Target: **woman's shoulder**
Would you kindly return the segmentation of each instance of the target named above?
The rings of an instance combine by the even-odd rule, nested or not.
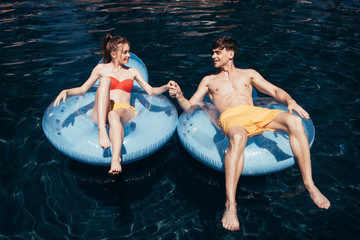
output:
[[[102,69],[108,69],[110,65],[110,63],[100,63],[98,64],[97,64],[95,68]]]
[[[111,67],[109,63],[100,63],[96,65],[93,71],[97,72],[100,76],[105,76],[109,75],[112,71],[111,72]]]
[[[136,68],[132,67],[127,67],[127,71],[128,69],[129,71],[134,73],[139,72]]]
[[[133,67],[129,67],[127,70],[130,72],[133,77],[134,77],[140,73],[141,72],[137,71],[139,70]]]

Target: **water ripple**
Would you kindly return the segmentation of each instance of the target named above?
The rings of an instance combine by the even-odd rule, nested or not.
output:
[[[0,238],[9,239],[122,239],[271,239],[278,235],[283,239],[355,239],[358,235],[360,200],[359,172],[360,134],[360,90],[358,82],[360,65],[359,21],[360,4],[356,1],[212,1],[155,1],[151,0],[119,1],[94,0],[90,1],[7,1],[0,3],[0,126],[0,151],[3,155],[0,162],[0,209],[4,217],[0,221]],[[302,184],[299,169],[295,167],[281,173],[259,178],[241,178],[238,190],[239,216],[242,226],[239,233],[225,232],[220,225],[224,200],[224,180],[222,174],[213,172],[195,161],[181,146],[175,134],[166,147],[145,161],[127,169],[119,180],[107,176],[105,168],[93,168],[80,165],[55,150],[44,135],[41,126],[42,115],[48,105],[62,89],[82,85],[99,59],[100,40],[108,32],[125,36],[130,40],[132,49],[145,63],[149,71],[150,83],[156,87],[171,79],[178,81],[187,97],[191,97],[203,76],[215,72],[211,58],[211,40],[222,34],[234,36],[241,44],[235,60],[238,67],[257,69],[265,78],[288,91],[311,115],[316,128],[316,138],[311,152],[314,178],[320,188],[332,201],[331,209],[323,212],[314,206]]]

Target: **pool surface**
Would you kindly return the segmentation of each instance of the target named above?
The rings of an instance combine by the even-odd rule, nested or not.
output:
[[[63,0],[17,1],[4,0],[0,4],[0,172],[0,239],[203,239],[360,239],[360,1],[192,1],[111,1],[93,0],[67,1]],[[92,69],[99,60],[100,41],[106,33],[126,36],[131,43],[131,50],[145,62],[149,72],[149,81],[152,86],[160,86],[172,79],[179,83],[186,97],[191,97],[203,77],[216,71],[213,67],[211,41],[221,35],[231,35],[241,44],[235,60],[236,67],[256,69],[268,80],[287,91],[310,114],[316,130],[315,140],[311,150],[314,182],[332,203],[330,210],[317,209],[303,186],[300,173],[297,166],[278,173],[260,177],[242,177],[237,190],[238,213],[242,229],[234,234],[223,229],[220,222],[224,208],[224,175],[201,164],[191,157],[181,145],[176,133],[162,149],[153,155],[136,163],[125,165],[121,176],[111,177],[107,175],[108,167],[94,167],[79,163],[58,152],[46,138],[41,126],[44,111],[62,89],[79,86],[88,78]],[[182,112],[175,100],[171,99],[178,111]]]

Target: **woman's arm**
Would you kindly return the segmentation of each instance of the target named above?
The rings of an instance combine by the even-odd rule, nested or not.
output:
[[[70,88],[71,89],[66,89],[60,92],[60,93],[56,98],[54,102],[53,106],[58,106],[61,100],[64,102],[65,102],[68,95],[77,95],[86,93],[95,83],[97,80],[101,75],[100,74],[99,65],[97,65],[93,70],[90,76],[86,82],[80,87]]]
[[[148,94],[152,96],[161,94],[169,89],[170,87],[169,83],[165,85],[158,87],[153,87],[145,81],[141,74],[140,73],[136,68],[130,68],[130,71],[134,74],[134,78],[138,83]]]

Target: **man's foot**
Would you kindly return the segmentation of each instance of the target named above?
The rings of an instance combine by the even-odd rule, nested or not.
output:
[[[237,213],[236,204],[230,204],[226,203],[226,208],[223,215],[222,222],[222,226],[226,229],[232,231],[239,231],[240,227],[240,224],[238,220]]]
[[[114,160],[112,160],[111,165],[111,167],[108,173],[111,175],[115,175],[121,173],[122,171],[121,160],[119,159],[118,161]]]
[[[309,192],[310,196],[313,201],[319,208],[328,209],[330,206],[330,201],[320,192],[318,188],[314,185],[315,186],[309,187],[307,188],[308,192]]]
[[[110,146],[110,140],[107,133],[106,129],[102,129],[101,131],[99,128],[99,137],[98,135],[99,141],[99,145],[104,148],[109,148]]]

